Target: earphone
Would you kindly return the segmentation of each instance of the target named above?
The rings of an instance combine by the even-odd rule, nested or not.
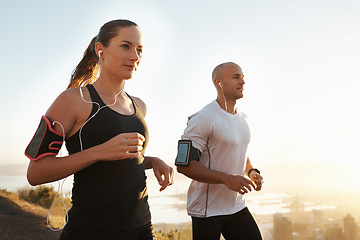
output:
[[[224,92],[223,88],[220,82],[219,83],[218,82],[219,86],[221,89],[225,104],[225,111],[228,112],[227,102]],[[236,109],[234,109],[232,113],[232,115],[235,111],[236,113]]]
[[[102,50],[100,50],[99,49],[98,54],[99,59],[102,52],[103,54]]]

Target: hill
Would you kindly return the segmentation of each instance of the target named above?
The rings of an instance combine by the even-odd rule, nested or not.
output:
[[[47,210],[40,207],[30,205],[24,202],[15,201],[11,200],[12,197],[10,193],[6,196],[3,192],[0,196],[0,238],[3,240],[48,240],[52,240],[59,239],[60,233],[51,231],[46,225],[46,218]]]
[[[0,189],[0,240],[24,240],[22,239],[30,240],[52,240],[59,239],[60,232],[54,232],[49,229],[46,224],[46,218],[49,210],[36,204],[33,204],[19,198],[19,195],[8,191],[5,189]],[[191,239],[191,223],[175,224],[160,223],[158,224],[154,224],[154,228],[156,236],[159,240],[186,240]],[[51,224],[54,224],[53,219],[55,218],[56,223],[56,216],[52,216]],[[57,228],[60,227],[64,224],[62,223],[58,226],[56,225],[51,227]],[[38,188],[39,191],[44,190],[43,188]]]

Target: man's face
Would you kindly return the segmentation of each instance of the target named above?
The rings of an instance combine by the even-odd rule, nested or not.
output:
[[[241,69],[238,65],[234,64],[229,64],[227,65],[226,65],[221,73],[221,81],[223,88],[224,95],[225,95],[227,99],[237,100],[243,97],[243,88],[245,83],[244,80],[244,75]]]

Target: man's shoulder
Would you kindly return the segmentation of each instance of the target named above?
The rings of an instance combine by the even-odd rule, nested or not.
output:
[[[240,118],[247,119],[248,119],[247,113],[246,115],[244,112],[243,112],[239,110],[237,110],[237,114]]]
[[[205,119],[212,118],[214,115],[215,110],[214,103],[215,101],[212,102],[204,106],[202,109],[197,112],[193,114],[188,117],[189,120],[193,118],[200,119]]]

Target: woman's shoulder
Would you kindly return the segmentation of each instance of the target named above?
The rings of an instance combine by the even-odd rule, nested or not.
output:
[[[66,112],[72,111],[76,112],[82,105],[81,94],[79,88],[69,88],[60,93],[50,107],[48,111],[59,111],[63,112],[64,111],[68,111]],[[85,98],[89,94],[87,90],[83,90]]]
[[[131,96],[130,96],[132,99],[136,104],[140,110],[143,114],[145,116],[147,111],[147,107],[144,101],[137,97]]]
[[[69,88],[65,90],[61,93],[59,95],[55,101],[61,102],[61,103],[65,104],[72,103],[72,104],[81,103],[85,101],[83,100],[90,99],[87,101],[91,101],[90,96],[88,89],[86,87],[83,87],[79,88]]]
[[[78,88],[70,88],[65,90],[61,93],[59,95],[52,104],[46,112],[45,116],[52,121],[56,121],[60,123],[63,127],[66,135],[69,135],[74,127],[75,123],[82,119],[87,117],[85,115],[91,111],[91,106],[87,107],[82,100],[81,94]],[[84,97],[89,95],[88,91],[84,91]],[[56,129],[60,131],[62,129]]]

